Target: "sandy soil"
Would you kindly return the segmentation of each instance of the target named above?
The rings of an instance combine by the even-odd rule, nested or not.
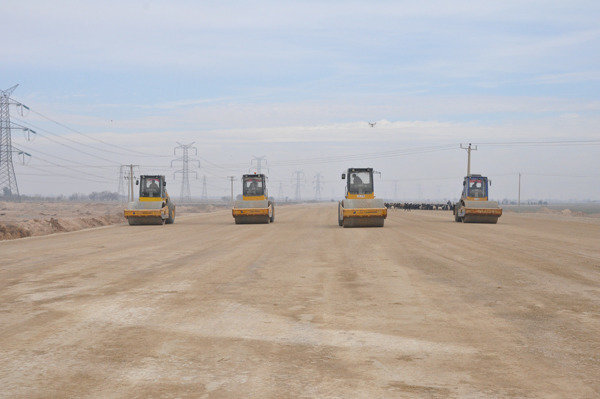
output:
[[[592,398],[600,394],[600,220],[592,218],[506,213],[496,225],[459,224],[446,212],[391,212],[384,229],[344,229],[337,226],[336,204],[280,207],[273,225],[234,225],[229,211],[189,215],[168,226],[111,226],[105,228],[1,242],[0,287],[0,397],[96,397],[315,398],[436,398],[461,397]]]
[[[522,213],[535,213],[554,214],[567,216],[600,218],[600,203],[594,202],[590,202],[588,203],[573,203],[561,204],[539,205],[524,205],[520,206],[512,205],[500,205],[506,211]]]
[[[29,202],[18,203],[12,202],[0,202],[0,240],[12,239],[24,237],[45,235],[60,232],[74,231],[83,229],[120,223],[124,223],[123,213],[124,203],[56,202],[41,202],[37,203]],[[178,214],[211,212],[216,209],[224,209],[220,206],[202,204],[194,205],[181,205],[177,207]]]
[[[123,222],[124,218],[122,214],[123,204],[117,203],[40,202],[36,203],[30,202],[17,203],[13,202],[0,202],[0,240],[43,235],[59,232],[71,231]]]

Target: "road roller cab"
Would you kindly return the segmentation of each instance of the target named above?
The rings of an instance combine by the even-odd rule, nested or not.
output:
[[[383,227],[385,218],[387,217],[387,209],[381,199],[376,199],[374,193],[374,180],[373,178],[374,172],[372,168],[349,168],[346,173],[342,174],[342,179],[346,179],[346,194],[344,200],[340,201],[338,205],[338,222],[340,226],[347,227]]]
[[[236,224],[244,224],[267,223],[274,222],[274,202],[269,199],[266,184],[267,177],[263,174],[253,173],[255,174],[246,174],[242,176],[242,200],[235,201],[232,211],[233,216]]]
[[[130,225],[145,225],[170,224],[174,223],[175,215],[175,205],[167,194],[165,177],[162,175],[142,175],[136,183],[139,187],[139,196],[138,201],[130,202],[124,211],[124,215]]]
[[[502,215],[502,210],[496,201],[489,201],[488,196],[488,189],[491,184],[487,177],[477,174],[472,174],[465,177],[463,181],[463,189],[460,201],[455,204],[453,212],[456,222],[475,223],[497,223],[498,218]]]

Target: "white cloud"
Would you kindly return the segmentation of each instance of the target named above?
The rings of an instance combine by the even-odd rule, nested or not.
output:
[[[598,1],[552,2],[543,1],[365,2],[358,1],[258,2],[183,1],[35,2],[6,0],[1,3],[3,55],[0,71],[6,79],[25,80],[16,97],[39,111],[95,137],[132,149],[169,155],[175,141],[196,141],[203,156],[216,163],[241,165],[253,151],[267,154],[271,161],[338,154],[352,154],[444,142],[555,138],[595,138],[600,136],[597,92],[600,39],[597,25],[600,7]],[[589,149],[568,149],[563,152],[525,151],[505,152],[481,148],[481,165],[492,174],[537,168],[555,169],[559,156],[562,165],[575,171],[600,167]],[[440,175],[440,171],[462,175],[462,152],[414,157],[371,161],[391,177]],[[30,147],[82,163],[103,163],[75,151],[41,139]],[[135,158],[115,149],[115,154],[99,151],[119,163],[136,162],[163,166],[167,159]],[[86,140],[31,115],[26,119],[75,140]],[[336,176],[342,164],[306,165],[307,173],[321,169]],[[290,177],[290,167],[272,171],[282,179]],[[96,172],[110,178],[114,170]],[[379,121],[376,128],[368,128],[368,121]],[[559,192],[561,183],[549,182]]]
[[[332,97],[320,100],[273,102],[234,101],[206,99],[192,99],[166,103],[146,104],[141,108],[115,104],[105,105],[68,104],[59,106],[47,103],[27,102],[33,109],[44,112],[56,120],[64,121],[88,131],[101,131],[112,130],[125,133],[129,131],[143,132],[160,130],[174,132],[198,131],[202,132],[244,130],[249,131],[272,131],[275,138],[279,129],[284,130],[291,126],[334,126],[341,122],[380,120],[422,121],[427,124],[448,121],[485,125],[492,125],[515,117],[522,123],[529,121],[535,124],[539,120],[555,115],[579,113],[583,115],[598,110],[598,101],[555,97],[456,95],[357,95],[350,98]],[[44,120],[31,113],[28,118],[33,124]],[[596,133],[594,129],[578,132],[583,135]]]

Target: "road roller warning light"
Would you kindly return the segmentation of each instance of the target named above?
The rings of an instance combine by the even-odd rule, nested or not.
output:
[[[463,185],[463,189],[460,200],[454,206],[453,212],[456,222],[473,223],[497,223],[498,219],[502,214],[502,210],[496,201],[488,201],[488,182],[490,186],[492,181],[488,181],[488,178],[477,174],[470,174],[464,178]]]
[[[338,222],[340,226],[347,227],[383,227],[385,218],[387,217],[387,209],[384,204],[383,200],[375,198],[373,176],[374,172],[372,168],[349,168],[346,173],[342,174],[342,178],[347,180],[345,198],[338,205]]]
[[[264,223],[266,224],[274,222],[274,202],[268,198],[268,193],[266,185],[266,176],[263,174],[245,174],[242,178],[243,191],[242,196],[242,200],[235,201],[232,211],[233,216],[236,224],[253,224]]]
[[[124,211],[124,215],[130,225],[155,225],[170,224],[174,223],[175,217],[175,205],[167,194],[165,177],[162,175],[142,175],[136,183],[139,187],[139,196],[138,201],[129,202],[127,207]]]

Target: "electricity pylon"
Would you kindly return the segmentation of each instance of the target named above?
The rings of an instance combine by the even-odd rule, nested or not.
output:
[[[252,158],[251,163],[252,166],[255,162],[256,163],[257,173],[260,174],[261,174],[262,168],[262,162],[264,161],[265,165],[266,163],[267,165],[266,156],[262,155],[264,156],[256,157],[258,156],[253,156],[253,160]]]
[[[11,129],[19,129],[25,131],[28,142],[31,137],[31,133],[36,134],[33,130],[20,126],[11,124],[10,117],[10,105],[16,105],[22,109],[27,107],[17,102],[11,102],[10,94],[19,86],[15,85],[5,90],[0,90],[0,197],[16,197],[20,200],[20,195],[14,169],[13,158],[14,153],[23,158],[23,164],[25,164],[25,157],[30,157],[30,154],[15,148],[12,144]]]
[[[200,167],[200,160],[194,158],[190,158],[189,153],[190,150],[195,151],[195,155],[198,155],[197,147],[193,146],[194,142],[187,144],[176,143],[179,145],[174,148],[174,155],[177,155],[177,151],[181,150],[182,156],[171,161],[171,165],[172,167],[174,162],[181,162],[183,168],[174,172],[174,178],[178,173],[182,173],[182,181],[180,197],[181,201],[191,201],[191,193],[189,181],[190,168],[189,165],[190,162],[197,163],[199,169]],[[191,170],[195,175],[197,180],[198,176],[196,170]]]
[[[298,170],[292,173],[295,175],[296,183],[295,196],[295,200],[299,202],[301,199],[301,187],[305,182],[306,180],[304,172],[300,170]]]
[[[321,199],[321,189],[323,184],[321,180],[321,174],[319,173],[317,173],[314,178],[313,185],[314,183],[315,193],[315,200],[320,201]]]

